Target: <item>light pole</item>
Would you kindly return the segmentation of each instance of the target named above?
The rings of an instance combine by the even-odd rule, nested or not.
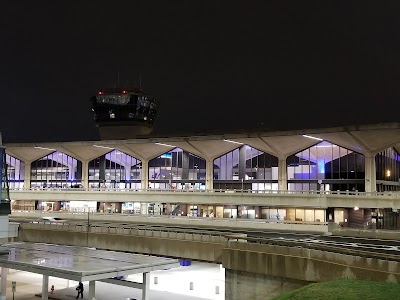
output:
[[[90,208],[88,207],[87,222],[87,247],[89,247],[89,234],[90,218]]]

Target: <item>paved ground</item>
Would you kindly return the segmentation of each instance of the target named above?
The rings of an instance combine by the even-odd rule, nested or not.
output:
[[[205,263],[195,262],[192,266],[160,271],[151,272],[150,279],[150,300],[196,300],[204,299],[221,300],[225,299],[224,270],[218,265]],[[42,279],[41,275],[20,271],[10,270],[7,280],[8,287],[7,292],[7,299],[12,299],[11,286],[12,281],[16,281],[17,285],[17,292],[14,294],[15,300],[37,300],[41,298],[35,295],[41,292]],[[127,288],[99,282],[96,282],[96,300],[114,300],[121,299],[125,300],[129,297],[141,300],[141,291],[136,289]],[[56,292],[52,295],[53,299],[68,300],[74,299],[77,293],[75,289],[77,282],[50,277],[49,282],[49,288],[54,284]],[[141,282],[142,278],[141,274],[128,276],[128,280]],[[85,282],[84,299],[88,299],[88,282]],[[193,290],[190,290],[190,282],[193,282]],[[156,276],[158,280],[158,284],[154,284]],[[216,294],[216,290],[219,290],[219,294]]]

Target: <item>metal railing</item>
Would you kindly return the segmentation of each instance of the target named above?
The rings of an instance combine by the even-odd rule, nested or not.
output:
[[[10,188],[10,192],[44,192],[48,191],[55,192],[78,192],[125,193],[203,193],[207,194],[212,193],[218,193],[261,194],[286,195],[312,195],[316,196],[329,195],[367,196],[400,198],[400,191],[369,192],[347,191],[331,191],[309,190],[294,191],[292,190],[261,190],[239,189],[212,189],[208,190],[198,189],[140,189],[116,188],[54,188],[52,187],[46,188],[40,187],[42,188]]]
[[[101,213],[90,211],[51,211],[33,210],[29,211],[17,210],[12,211],[25,214],[30,218],[30,215],[37,214],[44,217],[51,215],[54,216],[62,214],[74,216],[81,215],[83,219],[71,219],[69,220],[79,221],[86,220],[87,216],[91,221],[102,222],[106,221],[102,219],[96,219],[96,216],[101,217],[107,216],[121,219],[121,217],[127,217],[133,221],[133,219],[143,217],[162,222],[164,220],[169,220],[174,219],[178,220],[199,221],[209,221],[215,223],[227,222],[232,223],[250,223],[259,224],[261,223],[266,224],[270,223],[275,224],[285,224],[308,225],[328,225],[328,222],[299,221],[268,219],[257,219],[235,218],[209,217],[204,217],[168,215],[131,214],[121,213]],[[47,223],[52,221],[33,220],[33,221]],[[32,220],[27,220],[28,222],[32,222]],[[115,222],[113,219],[111,222]],[[57,221],[53,222],[57,224]]]

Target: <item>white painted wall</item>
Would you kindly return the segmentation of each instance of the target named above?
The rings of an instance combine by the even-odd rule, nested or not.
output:
[[[9,234],[9,220],[8,215],[4,216],[0,216],[0,238],[8,238]]]

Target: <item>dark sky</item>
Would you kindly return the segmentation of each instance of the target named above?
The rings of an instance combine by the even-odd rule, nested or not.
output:
[[[190,1],[186,0],[98,1],[36,1],[3,1],[0,8],[0,86],[1,90],[0,129],[6,142],[94,140],[99,138],[91,113],[89,99],[98,89],[112,86],[120,73],[120,82],[138,83],[140,73],[144,90],[160,98],[160,106],[155,131],[163,135],[215,130],[248,129],[262,127],[274,130],[296,129],[382,122],[399,122],[400,100],[400,1]]]

